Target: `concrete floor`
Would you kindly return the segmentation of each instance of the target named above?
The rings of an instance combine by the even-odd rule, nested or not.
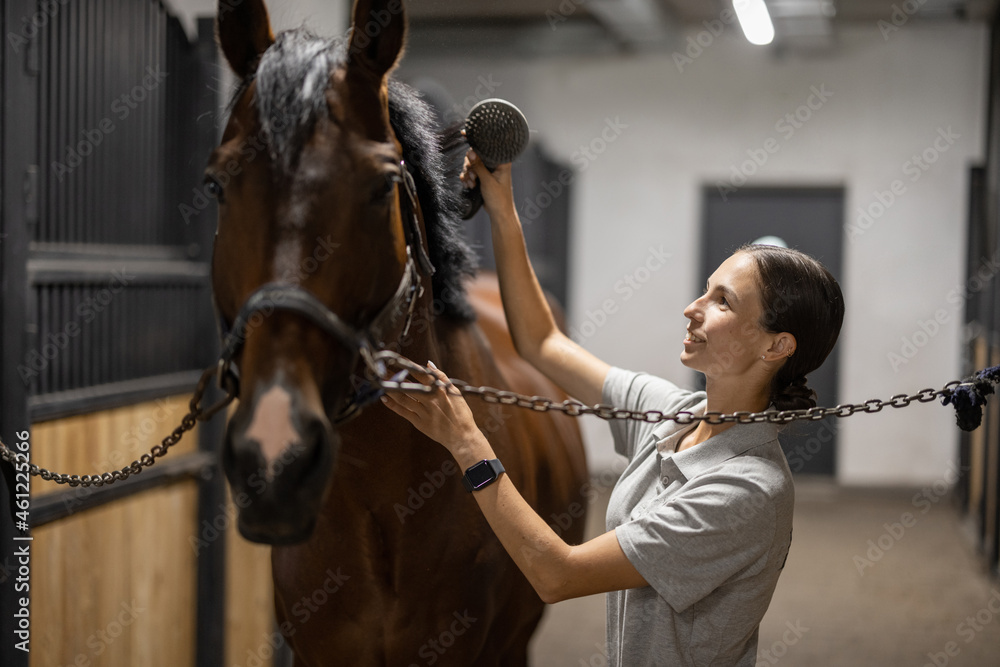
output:
[[[760,631],[758,666],[943,667],[999,667],[1000,657],[1000,581],[985,571],[962,519],[947,497],[932,490],[920,497],[921,489],[883,490],[841,488],[820,480],[797,479],[793,542],[784,571]],[[532,646],[532,664],[538,667],[597,667],[608,664],[604,650],[605,606],[603,594],[565,602],[550,607]],[[588,536],[602,533],[607,494],[594,501],[588,520]]]

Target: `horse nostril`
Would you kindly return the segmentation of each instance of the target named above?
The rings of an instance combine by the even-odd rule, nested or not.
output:
[[[321,459],[323,448],[321,444],[315,441],[309,440],[303,442],[296,446],[296,458],[294,462],[295,475],[300,478],[310,475],[313,470],[315,470]]]
[[[299,483],[315,481],[324,486],[334,458],[333,437],[325,419],[311,417],[304,420],[299,440],[287,450],[291,455],[284,468],[284,472],[290,480],[294,479]]]
[[[312,453],[310,464],[314,464],[318,462],[324,449],[329,449],[331,433],[325,419],[313,418],[309,422],[305,427],[303,436],[303,442],[312,443]]]
[[[245,430],[236,430],[231,423],[226,435],[223,447],[223,467],[235,487],[242,488],[252,484],[257,476],[263,477],[267,465],[262,454],[260,444],[246,436]]]

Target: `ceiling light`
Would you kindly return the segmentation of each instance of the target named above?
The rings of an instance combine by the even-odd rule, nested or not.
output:
[[[742,29],[748,41],[756,45],[768,45],[774,38],[774,28],[767,8],[763,0],[733,0],[733,5]]]

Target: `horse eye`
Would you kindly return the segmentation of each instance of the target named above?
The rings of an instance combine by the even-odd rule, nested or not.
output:
[[[384,178],[378,181],[373,188],[372,193],[372,202],[378,204],[384,204],[387,199],[393,194],[395,186],[398,181],[398,177],[393,174],[386,174]]]
[[[215,198],[221,203],[223,199],[224,190],[221,184],[211,174],[206,174],[203,180],[204,188],[205,193]]]

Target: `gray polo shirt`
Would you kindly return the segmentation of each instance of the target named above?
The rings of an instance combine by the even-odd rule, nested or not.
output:
[[[630,460],[612,493],[607,514],[607,530],[614,530],[625,554],[650,586],[608,593],[608,647],[610,664],[625,667],[659,666],[756,665],[758,626],[768,607],[790,545],[794,494],[792,477],[772,424],[738,424],[694,447],[675,454],[676,444],[692,426],[678,426],[675,422],[649,423],[615,420],[610,422],[616,450]],[[673,413],[684,409],[702,415],[706,408],[705,392],[684,391],[664,379],[612,368],[603,387],[603,402],[626,408]]]

